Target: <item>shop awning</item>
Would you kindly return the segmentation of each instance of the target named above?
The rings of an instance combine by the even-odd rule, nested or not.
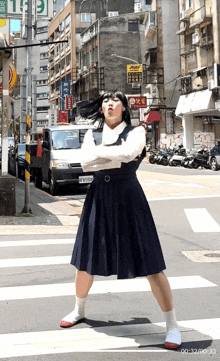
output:
[[[145,115],[145,117],[144,122],[146,123],[150,123],[156,121],[160,121],[160,112],[158,111],[150,111],[149,113]]]
[[[208,90],[204,90],[183,95],[180,96],[179,100],[177,105],[175,114],[180,116],[184,114],[196,113],[215,108],[214,99],[213,101],[212,95],[212,91]]]

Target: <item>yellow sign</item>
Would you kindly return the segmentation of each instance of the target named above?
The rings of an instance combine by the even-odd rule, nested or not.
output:
[[[142,64],[128,64],[127,67],[127,73],[141,73],[142,71]]]
[[[143,75],[142,68],[142,64],[128,64],[127,67],[127,82],[128,84],[132,84],[136,83],[137,84],[141,84],[143,79],[142,78],[142,73]]]
[[[29,127],[31,127],[31,117],[30,116],[26,116],[26,122]]]

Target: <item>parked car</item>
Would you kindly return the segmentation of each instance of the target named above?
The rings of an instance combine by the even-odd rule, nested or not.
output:
[[[18,173],[18,177],[20,178],[24,178],[25,174],[25,158],[26,144],[24,143],[19,143],[17,149],[17,159]],[[13,175],[15,176],[16,174],[16,165],[15,152],[15,148],[13,147],[12,149],[12,146],[9,150],[8,163],[8,172]]]
[[[211,149],[209,158],[209,162],[210,166],[213,171],[218,171],[216,170],[220,169],[220,140],[217,140],[214,147]]]

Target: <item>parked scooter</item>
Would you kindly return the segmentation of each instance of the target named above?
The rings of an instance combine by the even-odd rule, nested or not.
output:
[[[206,147],[202,147],[196,151],[193,156],[190,162],[189,163],[189,167],[197,169],[199,166],[205,168],[210,168],[210,165],[208,161],[209,157],[209,152],[207,148]]]
[[[164,150],[159,152],[157,157],[156,159],[156,163],[159,164],[166,166],[169,164],[169,160],[172,156],[173,155],[173,151],[170,149],[166,149],[168,150]]]
[[[180,145],[175,151],[174,149],[174,153],[169,160],[169,165],[172,166],[181,166],[181,164],[185,158],[186,156],[186,151],[184,147],[183,149],[183,145]]]
[[[158,151],[156,150],[152,150],[151,149],[150,154],[148,159],[151,164],[155,164],[158,156]]]

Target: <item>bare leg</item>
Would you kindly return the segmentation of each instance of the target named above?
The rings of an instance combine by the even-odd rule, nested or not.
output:
[[[164,347],[170,349],[174,349],[178,348],[181,344],[181,337],[178,325],[176,320],[175,311],[173,307],[173,302],[172,295],[170,287],[168,280],[166,276],[162,271],[160,273],[148,276],[147,278],[150,284],[152,292],[164,314],[166,322],[167,332]]]
[[[150,284],[152,292],[158,303],[163,312],[171,311],[173,308],[173,302],[172,295],[170,287],[168,280],[166,276],[163,272],[160,272],[160,273],[148,276],[147,277],[148,280]]]
[[[93,282],[93,276],[92,276],[87,273],[83,271],[78,271],[77,269],[75,280],[76,295],[75,300],[75,307],[73,311],[62,319],[60,323],[60,326],[65,328],[70,327],[71,327],[84,318],[85,310],[85,305],[87,297],[88,294]]]
[[[93,276],[90,275],[86,272],[77,270],[75,280],[76,296],[79,298],[83,298],[87,297],[88,294],[93,282]]]

